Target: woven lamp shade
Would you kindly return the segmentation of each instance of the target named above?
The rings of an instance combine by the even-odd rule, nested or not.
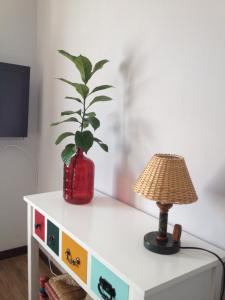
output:
[[[149,162],[140,176],[137,181],[134,187],[134,191],[148,199],[158,201],[162,203],[181,204],[186,204],[190,203],[195,202],[198,198],[191,180],[185,161],[183,157],[177,155],[165,154],[155,154]]]

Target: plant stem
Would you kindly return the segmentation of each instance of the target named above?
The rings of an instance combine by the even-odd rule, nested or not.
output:
[[[86,98],[84,99],[83,108],[83,113],[81,125],[81,133],[83,130],[83,126],[84,120],[86,109],[85,104],[86,106]]]

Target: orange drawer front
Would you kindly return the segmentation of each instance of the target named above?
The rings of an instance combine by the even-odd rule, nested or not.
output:
[[[65,264],[74,272],[78,275],[83,282],[87,283],[87,251],[83,248],[66,234],[62,231],[62,259]]]

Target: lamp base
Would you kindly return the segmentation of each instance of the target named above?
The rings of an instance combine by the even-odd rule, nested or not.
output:
[[[180,248],[180,241],[177,242],[173,240],[173,238],[172,234],[168,233],[167,234],[167,239],[166,243],[165,241],[162,242],[157,240],[156,238],[158,234],[158,233],[156,230],[155,232],[151,232],[146,234],[144,237],[144,244],[145,248],[153,252],[166,255],[173,254],[178,252]]]

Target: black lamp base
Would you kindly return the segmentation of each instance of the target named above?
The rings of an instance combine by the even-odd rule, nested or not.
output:
[[[156,230],[155,232],[151,232],[146,234],[144,237],[144,244],[145,248],[153,252],[166,255],[173,254],[178,252],[180,248],[180,241],[176,242],[173,239],[172,234],[168,233],[167,232],[167,236],[168,240],[166,242],[164,241],[162,242],[157,240],[156,238],[158,234],[158,233]]]

